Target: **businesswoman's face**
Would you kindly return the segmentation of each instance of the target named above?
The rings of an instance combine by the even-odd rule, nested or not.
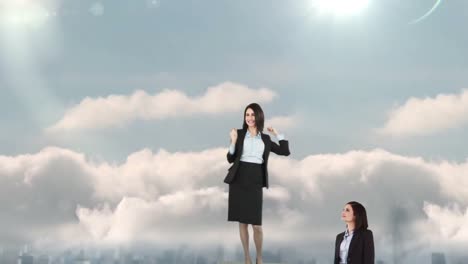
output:
[[[256,127],[255,116],[255,115],[254,111],[250,108],[248,108],[245,113],[245,121],[248,126],[249,127],[254,128],[252,127]]]
[[[343,221],[347,223],[354,222],[355,220],[355,218],[352,206],[348,204],[346,204],[342,211],[341,217]]]

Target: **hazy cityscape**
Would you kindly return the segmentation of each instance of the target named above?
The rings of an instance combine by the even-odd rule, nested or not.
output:
[[[121,248],[100,250],[91,249],[67,250],[51,254],[47,252],[28,252],[26,245],[21,249],[2,249],[0,252],[0,264],[202,264],[241,263],[239,260],[243,259],[240,247],[234,252],[228,253],[221,245],[214,250],[195,251],[183,245],[179,249],[154,251],[146,250],[125,250]],[[333,260],[321,262],[312,257],[301,257],[297,255],[294,249],[287,249],[285,248],[274,251],[264,250],[264,263],[312,264],[329,263]],[[434,252],[427,256],[428,262],[423,262],[429,264],[464,264],[468,263],[468,258],[461,258],[453,259],[440,252]],[[412,263],[405,261],[387,261],[379,260],[377,256],[376,264],[395,264]]]

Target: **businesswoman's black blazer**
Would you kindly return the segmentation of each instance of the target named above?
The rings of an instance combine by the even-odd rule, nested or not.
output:
[[[264,163],[262,165],[264,172],[263,187],[269,188],[267,167],[268,165],[268,160],[270,152],[273,152],[279,155],[287,156],[290,155],[289,146],[287,140],[280,140],[279,145],[272,141],[269,135],[261,133],[261,137],[263,142],[265,146],[263,156]],[[229,169],[228,173],[224,180],[225,183],[229,184],[233,182],[239,165],[242,153],[246,131],[247,130],[239,129],[237,131],[238,136],[237,141],[235,147],[235,152],[232,156],[228,151],[227,155],[227,159],[229,163],[234,163]]]
[[[367,230],[357,230],[355,231],[349,246],[347,264],[373,264],[375,263],[373,234],[371,230],[365,229]],[[334,264],[340,264],[340,255],[339,257],[340,250],[340,246],[344,238],[344,232],[337,235],[336,239],[335,248],[335,253]]]

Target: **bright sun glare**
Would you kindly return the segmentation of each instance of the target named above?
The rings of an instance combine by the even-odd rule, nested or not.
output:
[[[313,0],[313,5],[316,10],[321,14],[329,14],[337,16],[341,16],[354,15],[359,13],[367,7],[369,3],[369,0]]]
[[[39,1],[21,0],[8,1],[4,0],[0,0],[0,23],[4,25],[4,26],[17,28],[27,26],[38,26],[44,23],[48,19],[49,14],[45,8],[41,5]]]

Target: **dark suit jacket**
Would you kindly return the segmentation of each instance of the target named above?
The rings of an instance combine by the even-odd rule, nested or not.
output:
[[[347,264],[373,264],[375,263],[373,234],[371,230],[356,230],[349,246],[348,257]],[[341,233],[336,236],[335,253],[334,264],[340,264],[339,250],[340,252],[340,246],[344,238],[344,232]]]
[[[264,163],[262,164],[264,172],[263,187],[269,188],[268,177],[268,169],[267,171],[268,164],[268,160],[270,152],[273,152],[279,155],[289,156],[290,152],[287,140],[280,140],[279,145],[272,141],[269,135],[261,133],[261,137],[263,142],[265,146],[263,156]],[[224,180],[225,183],[229,184],[233,182],[236,175],[243,149],[244,142],[246,131],[242,129],[237,129],[238,136],[237,141],[235,147],[235,152],[232,156],[228,151],[227,155],[227,159],[229,163],[234,163],[229,169],[227,175]]]

